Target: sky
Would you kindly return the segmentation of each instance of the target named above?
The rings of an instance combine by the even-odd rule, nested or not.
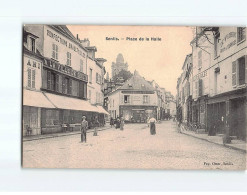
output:
[[[129,66],[129,71],[133,73],[135,69],[147,80],[151,81],[154,80],[162,87],[169,91],[174,95],[176,95],[176,87],[177,79],[180,75],[182,71],[182,66],[184,62],[186,55],[191,53],[192,49],[189,43],[193,40],[193,35],[191,27],[167,26],[96,26],[71,25],[67,26],[74,36],[78,35],[80,39],[88,38],[90,42],[90,46],[96,46],[97,50],[96,54],[96,58],[104,58],[108,61],[104,63],[104,65],[111,78],[111,66],[112,62],[116,62],[116,58],[119,53],[122,53],[125,62],[127,62]],[[154,38],[160,38],[160,41],[151,41],[152,36]],[[105,40],[108,38],[117,38],[120,40]],[[127,38],[136,38],[137,40],[131,39],[133,40]],[[140,38],[144,38],[144,40],[140,40]],[[149,37],[149,41],[145,39]]]

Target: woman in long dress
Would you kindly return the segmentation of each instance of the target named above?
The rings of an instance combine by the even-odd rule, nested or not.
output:
[[[153,117],[149,119],[150,129],[150,133],[151,135],[155,135],[156,133],[156,127],[155,122],[156,124],[156,119]]]

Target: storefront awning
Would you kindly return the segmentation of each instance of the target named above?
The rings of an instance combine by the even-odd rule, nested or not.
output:
[[[87,101],[75,98],[68,97],[60,95],[57,95],[49,93],[44,93],[44,94],[50,102],[52,102],[53,105],[55,105],[55,107],[61,109],[74,110],[83,111],[98,112],[98,109],[94,106],[93,106]]]
[[[109,113],[101,106],[97,106],[97,107],[99,111],[99,113],[101,113],[109,115]]]
[[[44,96],[42,92],[29,90],[25,89],[23,89],[23,105],[25,106],[29,106],[45,108],[55,108],[55,106]]]

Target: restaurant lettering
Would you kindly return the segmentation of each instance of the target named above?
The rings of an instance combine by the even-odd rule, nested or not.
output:
[[[227,34],[222,40],[220,44],[220,49],[221,47],[220,51],[221,53],[227,50],[236,44],[236,32],[231,32]]]
[[[67,47],[76,52],[80,55],[84,57],[85,57],[85,54],[75,45],[69,42],[58,35],[54,33],[49,30],[47,30],[47,36],[48,36],[61,44]]]
[[[207,70],[204,71],[198,74],[193,77],[193,81],[195,81],[199,79],[207,76]]]

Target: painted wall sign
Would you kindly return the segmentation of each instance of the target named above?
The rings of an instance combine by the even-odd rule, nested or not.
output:
[[[69,42],[58,35],[47,29],[47,36],[53,39],[63,45],[78,53],[80,55],[84,57],[85,57],[85,53],[81,52],[83,51],[81,50],[75,45]]]
[[[221,40],[220,45],[220,51],[221,53],[227,50],[236,44],[236,32],[231,32],[229,33]]]
[[[207,70],[204,71],[198,74],[193,77],[193,81],[195,81],[199,79],[207,76]]]

